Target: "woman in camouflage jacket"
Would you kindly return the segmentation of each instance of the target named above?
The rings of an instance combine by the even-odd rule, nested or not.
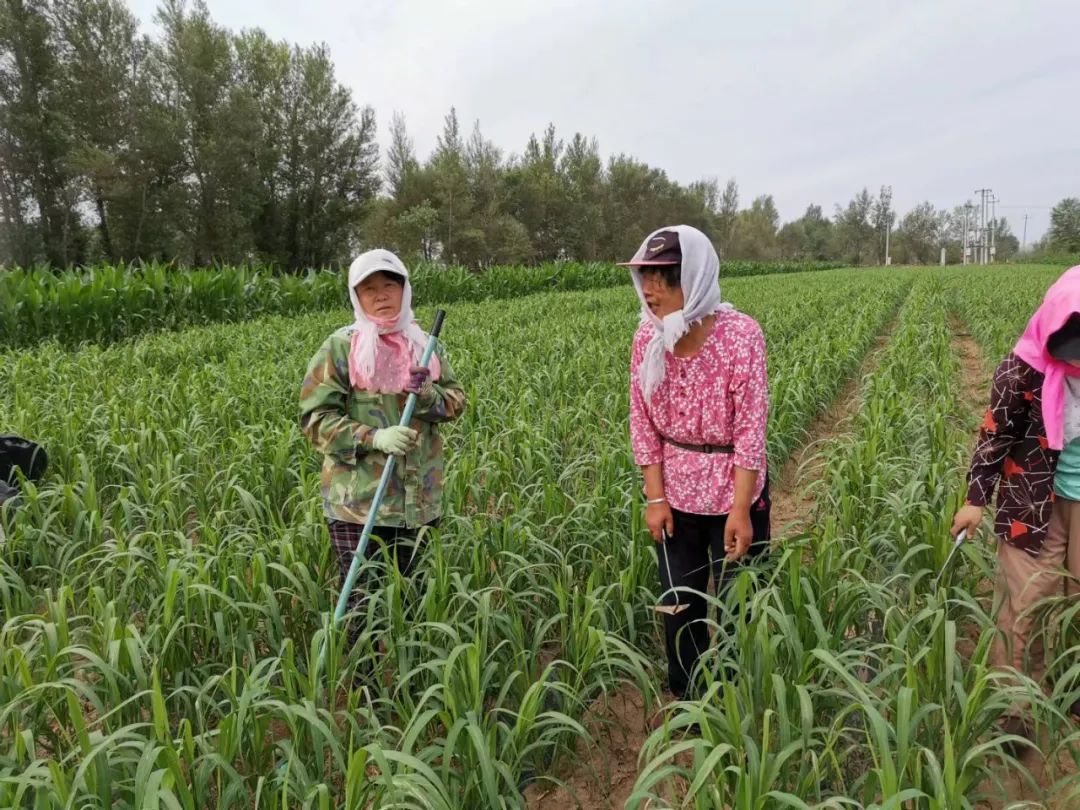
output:
[[[323,457],[321,491],[331,541],[337,556],[343,585],[364,525],[371,517],[372,501],[389,455],[398,456],[393,475],[378,513],[366,556],[374,562],[384,546],[403,575],[410,574],[421,529],[434,525],[442,514],[443,446],[438,425],[461,416],[466,399],[442,347],[438,346],[428,369],[417,365],[429,338],[415,322],[411,308],[411,289],[407,269],[397,256],[387,250],[373,250],[359,256],[349,268],[349,292],[356,320],[330,335],[311,359],[302,386],[300,398],[300,428]],[[417,404],[410,427],[398,426],[408,393],[417,393]],[[357,610],[362,594],[360,585],[349,598],[350,610]],[[354,623],[349,639],[354,643],[360,630]]]

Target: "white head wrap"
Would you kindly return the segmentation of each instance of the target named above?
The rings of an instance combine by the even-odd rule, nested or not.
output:
[[[409,342],[414,360],[418,361],[422,355],[427,341],[427,336],[416,322],[411,307],[412,292],[407,268],[395,254],[385,249],[375,249],[361,254],[350,265],[348,276],[349,294],[354,313],[354,321],[350,328],[350,333],[358,333],[359,339],[353,341],[355,355],[351,360],[365,379],[372,379],[375,369],[376,344],[379,335],[402,332]],[[364,278],[381,271],[396,274],[403,279],[403,291],[401,308],[394,323],[388,326],[380,326],[368,318],[358,298],[355,288]]]
[[[648,308],[642,287],[641,267],[631,267],[632,279],[642,305],[641,321],[651,323],[655,331],[647,347],[639,371],[644,395],[647,402],[664,379],[666,368],[665,352],[673,352],[676,343],[697,323],[719,311],[732,309],[731,304],[723,303],[719,283],[719,260],[712,242],[699,230],[691,226],[679,225],[657,229],[644,240],[634,256],[633,261],[642,261],[650,241],[662,231],[675,231],[678,235],[682,255],[681,272],[681,287],[684,297],[684,307],[660,319]]]

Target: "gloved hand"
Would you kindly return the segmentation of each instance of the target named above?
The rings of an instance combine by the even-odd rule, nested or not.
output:
[[[377,451],[388,455],[403,456],[418,446],[419,435],[417,431],[407,427],[399,426],[392,426],[387,428],[382,428],[375,431],[371,439],[372,446]]]
[[[424,398],[430,394],[432,385],[430,369],[422,366],[415,366],[410,369],[409,381],[404,390],[407,393],[416,394],[419,398]]]

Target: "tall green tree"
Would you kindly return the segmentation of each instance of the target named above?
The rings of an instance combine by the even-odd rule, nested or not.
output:
[[[600,251],[604,209],[603,203],[605,178],[597,141],[577,132],[567,145],[559,170],[564,178],[567,210],[564,235],[566,248],[570,255],[581,260],[596,260],[603,257]]]
[[[868,264],[874,260],[875,250],[875,231],[873,219],[874,200],[865,187],[844,207],[836,206],[833,231],[833,256],[856,265]]]
[[[83,191],[93,206],[98,220],[99,253],[110,262],[122,256],[121,246],[115,242],[110,224],[112,200],[129,192],[120,160],[129,148],[133,113],[135,77],[145,45],[138,33],[137,20],[120,0],[56,0],[52,5],[56,51],[61,67],[63,104],[71,123],[71,137],[66,163],[83,180]]]
[[[131,85],[130,126],[127,142],[116,159],[119,170],[116,183],[108,194],[109,230],[117,251],[124,259],[180,260],[190,262],[194,253],[191,239],[193,214],[185,119],[177,105],[175,94],[170,92],[169,69],[161,44],[144,42],[137,52]]]
[[[716,213],[717,227],[717,238],[721,257],[735,258],[732,252],[739,208],[739,189],[735,178],[730,178],[727,182],[721,195]]]
[[[232,41],[235,54],[235,107],[251,118],[253,125],[249,131],[252,139],[248,145],[251,172],[247,179],[252,185],[249,190],[252,239],[256,255],[263,261],[280,262],[289,247],[285,237],[287,220],[286,211],[290,190],[284,169],[286,156],[289,152],[291,119],[288,102],[295,97],[294,53],[286,43],[274,41],[258,28],[243,32]]]
[[[438,256],[440,248],[440,213],[431,203],[434,198],[433,172],[419,163],[403,114],[395,113],[391,119],[390,140],[385,159],[385,172],[387,197],[372,202],[369,215],[363,229],[363,241],[368,246],[382,246],[389,247],[405,257],[416,257],[430,262]]]
[[[414,142],[408,134],[405,118],[401,113],[393,113],[390,131],[391,138],[386,157],[386,177],[388,190],[394,199],[411,204],[419,201],[409,199],[412,186],[421,168],[416,156]]]
[[[441,256],[448,261],[456,261],[457,250],[461,245],[463,237],[468,242],[471,238],[472,199],[469,191],[464,142],[460,132],[460,127],[455,107],[444,118],[444,128],[437,140],[437,146],[428,164],[428,170],[431,174],[435,207],[440,216]]]
[[[234,92],[236,64],[230,34],[212,21],[204,1],[196,0],[189,12],[182,0],[165,0],[157,18],[163,29],[162,54],[167,90],[184,133],[185,158],[192,214],[187,224],[192,261],[203,265],[215,258],[235,263],[254,256],[254,234],[251,225],[258,213],[257,164],[250,144],[258,141],[259,127],[244,96]]]
[[[336,81],[332,62],[324,45],[305,50],[294,50],[285,164],[287,190],[285,219],[287,239],[284,254],[287,266],[296,268],[326,265],[354,253],[360,247],[359,232],[370,205],[381,185],[374,110],[369,107],[358,108],[349,90]]]
[[[777,236],[780,224],[779,214],[771,195],[760,195],[752,201],[750,208],[740,211],[736,223],[732,258],[766,260],[778,258],[780,254],[780,247]]]
[[[607,181],[605,191],[605,233],[601,251],[605,256],[630,258],[648,233],[665,224],[672,224],[666,215],[665,202],[669,181],[663,172],[626,155],[619,155],[609,159],[606,171]]]
[[[1049,249],[1056,252],[1073,254],[1080,253],[1080,198],[1067,198],[1060,201],[1051,211],[1051,221],[1048,236],[1048,245]]]
[[[832,237],[832,224],[828,218],[824,216],[821,206],[810,204],[801,218],[785,224],[780,230],[777,237],[782,258],[809,260],[823,260],[830,258],[830,245]]]
[[[554,125],[549,125],[541,138],[531,136],[521,157],[509,171],[507,179],[510,199],[510,213],[526,228],[533,245],[535,257],[541,261],[554,260],[566,256],[569,196],[565,177],[560,170],[565,144],[557,137]]]
[[[873,205],[872,221],[875,232],[878,236],[880,256],[878,263],[885,264],[886,246],[891,235],[895,214],[892,203],[892,187],[882,185],[879,194]]]
[[[514,216],[508,203],[509,194],[505,178],[506,172],[501,150],[492,142],[483,137],[477,121],[466,145],[466,164],[473,210],[473,219],[471,231],[475,234],[472,254],[464,257],[466,262],[475,266],[498,264],[515,264],[531,259],[534,253],[531,237],[527,227]]]
[[[939,211],[929,202],[924,202],[907,212],[901,220],[897,233],[897,254],[901,261],[908,264],[932,264],[940,261],[940,251],[948,237],[947,222],[947,214],[943,211]]]
[[[1012,231],[1007,219],[999,218],[993,221],[994,237],[996,252],[996,261],[1008,261],[1018,254],[1020,249],[1020,241]]]
[[[0,130],[3,134],[3,202],[5,220],[20,233],[11,240],[21,253],[20,260],[28,263],[41,258],[61,267],[82,259],[77,210],[79,191],[76,178],[65,162],[72,149],[72,127],[65,106],[64,80],[59,55],[56,51],[48,4],[39,0],[0,0],[0,99]]]

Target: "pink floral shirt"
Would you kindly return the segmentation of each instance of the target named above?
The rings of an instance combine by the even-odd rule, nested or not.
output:
[[[665,351],[666,370],[664,380],[657,388],[650,403],[646,403],[638,371],[654,329],[650,323],[642,324],[634,338],[631,365],[630,432],[636,463],[642,467],[662,462],[666,497],[670,506],[680,511],[708,515],[728,514],[734,502],[734,466],[759,471],[754,500],[762,494],[766,467],[766,424],[768,412],[768,390],[765,341],[761,328],[752,317],[732,310],[717,312],[714,331],[695,355],[683,359]],[[734,445],[734,454],[708,454],[678,448],[662,441],[662,437],[686,444]]]

